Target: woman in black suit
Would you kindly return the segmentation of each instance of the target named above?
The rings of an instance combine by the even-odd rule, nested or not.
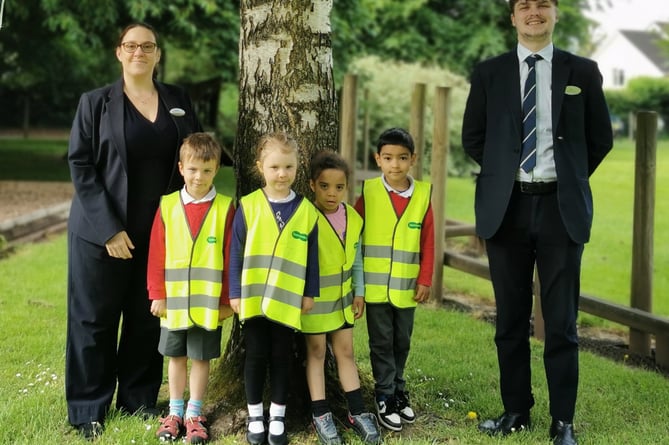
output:
[[[74,120],[69,143],[68,160],[75,193],[70,211],[68,247],[68,315],[66,357],[66,395],[70,423],[86,438],[93,438],[101,432],[117,386],[116,408],[129,413],[153,413],[162,377],[162,357],[158,352],[159,320],[150,314],[146,285],[146,268],[150,229],[161,195],[177,190],[183,183],[177,169],[178,148],[187,134],[202,130],[187,94],[181,88],[156,82],[153,72],[161,57],[157,32],[148,24],[134,23],[125,28],[120,35],[116,49],[116,56],[122,67],[122,77],[116,83],[82,94]]]

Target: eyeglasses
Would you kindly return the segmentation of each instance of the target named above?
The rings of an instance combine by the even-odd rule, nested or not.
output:
[[[125,42],[120,45],[126,53],[134,53],[139,46],[143,53],[152,53],[157,49],[157,44],[153,42],[145,42],[140,44],[133,42]]]

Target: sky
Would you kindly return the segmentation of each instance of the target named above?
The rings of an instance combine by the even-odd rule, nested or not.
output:
[[[613,6],[600,12],[591,12],[586,14],[600,23],[601,30],[629,29],[642,30],[646,29],[652,23],[656,21],[669,21],[669,0],[610,0]]]

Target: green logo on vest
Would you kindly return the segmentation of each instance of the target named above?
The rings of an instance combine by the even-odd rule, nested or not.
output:
[[[210,244],[215,244],[217,240],[218,239],[214,236],[209,236],[206,241]]]
[[[308,239],[308,235],[297,231],[293,231],[292,234],[293,238],[306,242]]]
[[[422,226],[422,224],[417,222],[409,222],[408,224],[408,228],[413,229],[420,229]]]

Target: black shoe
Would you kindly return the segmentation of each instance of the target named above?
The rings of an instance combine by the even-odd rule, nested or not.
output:
[[[478,425],[479,431],[484,432],[490,435],[506,435],[528,429],[530,425],[530,419],[529,412],[520,413],[504,412],[498,419],[489,419],[484,421]]]
[[[101,435],[104,429],[104,427],[102,423],[96,421],[92,421],[81,424],[75,426],[80,435],[86,440],[91,441],[95,439]]]
[[[288,444],[288,440],[285,425],[284,426],[284,430],[282,434],[276,435],[268,433],[267,439],[269,445],[284,445]],[[268,424],[274,421],[279,421],[285,423],[285,416],[271,416],[268,420]]]
[[[549,433],[552,440],[553,438],[553,445],[578,445],[574,433],[573,424],[557,420],[553,420]]]
[[[248,431],[248,425],[252,422],[257,421],[264,422],[264,416],[258,416],[254,417],[247,417],[247,426],[246,439],[249,444],[254,445],[261,445],[265,442],[266,436],[266,427],[263,432],[255,433]]]

